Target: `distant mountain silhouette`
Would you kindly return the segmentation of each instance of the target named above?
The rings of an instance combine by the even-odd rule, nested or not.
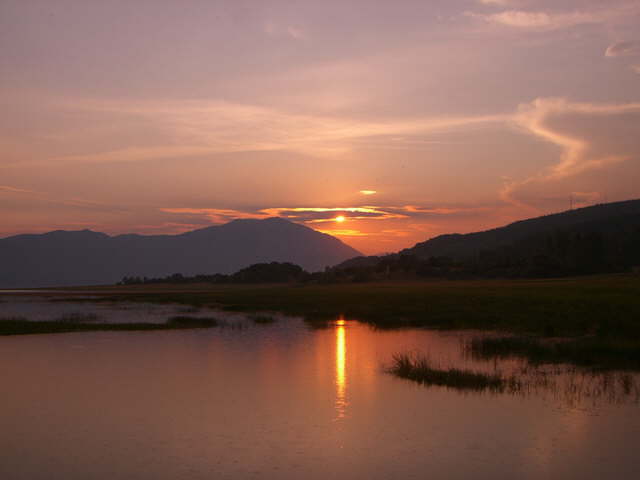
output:
[[[158,235],[148,236],[133,234],[114,236],[88,230],[76,231],[55,231],[43,234],[26,234],[0,239],[0,288],[112,284],[117,282],[127,275],[161,277],[177,273],[188,275],[220,273],[231,273],[253,264],[263,262],[290,262],[301,266],[308,271],[316,271],[361,254],[336,238],[280,218],[270,218],[262,220],[245,219],[175,235]]]
[[[414,255],[420,258],[440,257],[445,256],[455,258],[461,258],[476,255],[482,251],[512,246],[527,239],[537,236],[545,235],[558,230],[569,231],[584,231],[604,233],[615,231],[640,224],[640,200],[624,201],[597,205],[519,221],[502,227],[480,232],[465,234],[448,234],[439,236],[417,244],[413,247],[401,251],[400,255]]]

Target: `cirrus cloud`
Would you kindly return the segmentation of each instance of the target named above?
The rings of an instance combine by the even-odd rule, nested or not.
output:
[[[548,8],[537,10],[510,9],[488,14],[473,12],[466,12],[467,16],[480,19],[490,24],[520,29],[526,29],[536,31],[547,31],[568,28],[581,25],[598,24],[606,24],[622,18],[629,18],[640,13],[640,6],[633,2],[622,2],[603,8],[586,8],[582,10],[556,10]],[[484,3],[507,6],[502,3],[489,1]]]
[[[605,15],[601,13],[581,12],[557,13],[538,11],[507,10],[502,12],[491,14],[484,14],[472,13],[469,15],[478,18],[490,23],[510,27],[537,30],[549,30],[565,28],[583,24],[590,24],[599,23],[604,20]]]
[[[613,57],[630,56],[640,54],[640,42],[634,41],[620,41],[612,44],[606,49],[605,54],[606,57]]]
[[[536,202],[543,203],[545,198],[566,198],[573,190],[576,195],[585,197],[585,193],[575,192],[576,179],[605,188],[602,178],[594,173],[625,163],[630,173],[640,174],[640,144],[637,140],[640,136],[640,102],[621,104],[576,103],[562,98],[540,98],[529,104],[522,105],[514,119],[516,125],[524,131],[557,146],[561,150],[557,161],[536,174],[521,180],[507,180],[499,195],[506,202],[523,207],[531,208]],[[588,198],[604,198],[603,192],[588,192]]]

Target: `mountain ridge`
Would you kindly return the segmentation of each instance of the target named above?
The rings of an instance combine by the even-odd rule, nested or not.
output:
[[[316,271],[361,254],[337,238],[281,218],[274,217],[266,219],[240,219],[221,225],[215,225],[174,235],[154,235],[122,234],[113,236],[87,229],[70,231],[58,230],[41,234],[20,234],[0,239],[0,288],[111,284],[128,275],[156,277],[180,273],[187,275],[222,273],[231,273],[255,263],[279,261],[295,263],[310,271]]]
[[[426,258],[434,256],[450,256],[454,258],[476,254],[481,250],[486,250],[510,245],[529,236],[552,231],[556,229],[566,229],[575,228],[582,224],[603,222],[612,216],[621,217],[640,216],[640,199],[636,199],[595,205],[521,220],[499,227],[482,231],[463,234],[454,233],[441,235],[416,244],[412,247],[399,251],[401,255],[415,255],[421,258]]]

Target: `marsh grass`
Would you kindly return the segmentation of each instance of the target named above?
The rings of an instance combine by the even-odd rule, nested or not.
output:
[[[640,402],[640,387],[637,374],[621,371],[595,370],[572,366],[540,366],[526,365],[518,372],[518,376],[521,380],[523,387],[518,393],[525,395],[535,394],[540,397],[546,397],[550,395],[553,399],[559,400],[565,405],[574,407],[590,403],[594,406],[601,402],[616,404],[628,402],[636,403]]]
[[[180,315],[178,316],[173,316],[168,319],[166,324],[170,326],[181,328],[190,328],[215,327],[220,326],[220,321],[214,317],[198,317],[192,316]]]
[[[92,301],[122,302],[129,301],[160,303],[175,303],[197,307],[211,307],[230,311],[255,312],[269,311],[304,317],[311,322],[331,321],[340,316],[368,323],[380,329],[425,327],[443,329],[480,329],[539,335],[547,337],[597,335],[603,338],[640,338],[640,279],[634,276],[622,275],[603,275],[590,277],[531,280],[468,280],[320,285],[169,285],[100,287],[92,289],[91,294],[100,298]]]
[[[277,318],[271,315],[261,314],[252,314],[254,315],[249,315],[249,319],[255,324],[260,325],[268,325],[273,324],[277,322]]]
[[[99,320],[99,316],[94,313],[88,313],[75,312],[71,313],[64,314],[57,318],[56,321],[63,322],[77,323],[78,322],[94,322]]]
[[[612,404],[631,403],[640,403],[640,387],[637,374],[621,371],[610,371],[586,369],[581,367],[557,365],[549,366],[537,366],[526,364],[506,375],[497,371],[490,373],[484,373],[454,368],[436,368],[427,357],[408,353],[401,353],[393,356],[392,363],[387,372],[399,377],[410,380],[425,386],[439,386],[463,392],[477,393],[488,392],[494,394],[507,394],[525,397],[531,395],[560,402],[563,406],[578,407],[588,404],[597,405],[603,402]]]
[[[13,316],[0,317],[0,323],[5,322],[17,322],[28,321],[27,317],[21,316],[15,316],[11,315]]]
[[[388,372],[398,377],[426,385],[442,386],[458,390],[481,391],[488,391],[498,393],[506,391],[516,391],[522,388],[520,382],[513,377],[505,377],[498,373],[490,374],[454,368],[441,369],[435,368],[427,357],[405,353],[393,354],[392,365],[388,368]]]
[[[23,317],[10,317],[0,318],[0,335],[17,335],[98,331],[147,331],[170,330],[201,328],[210,328],[220,326],[218,320],[212,317],[189,317],[179,316],[168,319],[166,323],[146,323],[142,322],[120,323],[110,323],[79,321],[61,321],[57,320],[49,321],[31,321]]]
[[[220,328],[224,329],[228,329],[234,331],[242,331],[247,329],[248,325],[244,322],[234,321],[223,320],[219,322],[219,324]]]
[[[533,365],[563,363],[596,369],[640,369],[640,343],[637,341],[595,337],[597,336],[574,338],[550,339],[528,336],[508,336],[504,337],[475,337],[463,345],[464,352],[473,358],[482,360],[512,358],[524,358]]]
[[[182,314],[197,313],[201,310],[199,307],[189,306],[185,306],[177,309],[177,312]]]

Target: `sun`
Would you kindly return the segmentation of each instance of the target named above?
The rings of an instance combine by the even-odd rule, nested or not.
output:
[[[346,219],[343,215],[339,215],[334,219],[336,222],[341,223],[345,221]]]

